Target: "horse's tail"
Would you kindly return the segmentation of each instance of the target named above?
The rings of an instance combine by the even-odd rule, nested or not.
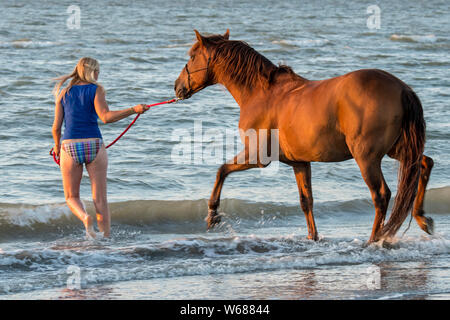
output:
[[[391,237],[395,235],[408,215],[408,213],[411,209],[417,192],[418,184],[420,173],[420,165],[425,143],[425,124],[421,102],[413,90],[406,86],[401,93],[401,100],[404,114],[402,124],[401,134],[397,144],[396,152],[397,154],[396,158],[400,161],[400,166],[398,176],[398,190],[389,220],[383,228],[382,237]]]

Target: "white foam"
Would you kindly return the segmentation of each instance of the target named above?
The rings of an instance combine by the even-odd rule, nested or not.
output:
[[[394,41],[403,41],[412,42],[429,43],[433,43],[437,41],[437,37],[433,34],[425,35],[400,35],[394,34],[390,36],[390,39]]]
[[[46,41],[35,41],[28,39],[19,39],[21,40],[8,41],[4,42],[0,42],[0,48],[22,48],[20,49],[29,48],[43,48],[61,45],[63,44],[62,42]]]
[[[302,40],[275,40],[271,42],[274,44],[278,44],[287,46],[304,47],[319,47],[328,44],[330,41],[327,39],[304,39]]]
[[[303,268],[309,269],[322,266],[375,264],[383,262],[397,262],[429,260],[433,256],[450,253],[450,240],[443,237],[406,238],[397,241],[390,250],[375,244],[365,247],[365,241],[358,239],[323,239],[317,242],[305,240],[303,236],[290,235],[286,236],[266,236],[247,235],[245,236],[221,237],[183,238],[159,242],[151,242],[134,246],[121,247],[113,249],[107,246],[100,246],[96,243],[83,242],[81,246],[72,243],[67,246],[55,247],[34,251],[20,249],[3,252],[0,256],[0,265],[5,267],[19,265],[30,269],[29,277],[25,279],[16,279],[0,285],[0,292],[6,293],[6,284],[14,292],[26,290],[30,284],[42,286],[46,288],[65,285],[67,267],[71,265],[80,266],[83,271],[83,280],[85,285],[107,282],[187,276],[269,271]],[[41,284],[41,272],[55,271],[57,280]]]
[[[388,296],[383,296],[377,299],[378,300],[386,300],[397,299],[401,298],[406,294],[400,293],[395,293],[397,294],[387,295]]]
[[[182,43],[174,44],[170,44],[164,47],[169,48],[180,48],[185,47],[187,48],[192,46],[194,44],[187,42],[189,43]]]

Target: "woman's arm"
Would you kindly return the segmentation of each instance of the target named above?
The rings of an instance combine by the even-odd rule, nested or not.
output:
[[[100,86],[98,85],[94,102],[96,112],[100,119],[104,123],[110,123],[118,121],[136,113],[143,113],[149,109],[146,105],[142,104],[129,108],[121,110],[115,111],[110,111],[107,102],[106,103],[105,90]]]
[[[59,158],[60,153],[60,149],[61,129],[64,117],[64,112],[60,100],[55,104],[55,113],[54,120],[52,128],[52,133],[55,145],[54,146],[54,151]]]

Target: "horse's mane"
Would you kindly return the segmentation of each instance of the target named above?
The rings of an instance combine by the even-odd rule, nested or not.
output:
[[[290,67],[285,65],[281,65],[277,66],[268,59],[251,47],[245,42],[241,41],[227,40],[222,36],[218,35],[212,35],[214,36],[204,37],[204,44],[211,49],[212,55],[212,62],[218,67],[218,71],[224,73],[239,84],[251,89],[256,86],[260,85],[266,88],[271,85],[279,74],[289,74],[293,76],[298,77]]]

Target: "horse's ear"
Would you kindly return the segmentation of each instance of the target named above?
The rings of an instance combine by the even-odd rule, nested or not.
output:
[[[230,32],[228,28],[223,36],[225,39],[225,40],[229,40],[229,34]]]
[[[197,39],[201,46],[202,44],[203,46],[203,37],[195,28],[194,31],[196,35]]]

